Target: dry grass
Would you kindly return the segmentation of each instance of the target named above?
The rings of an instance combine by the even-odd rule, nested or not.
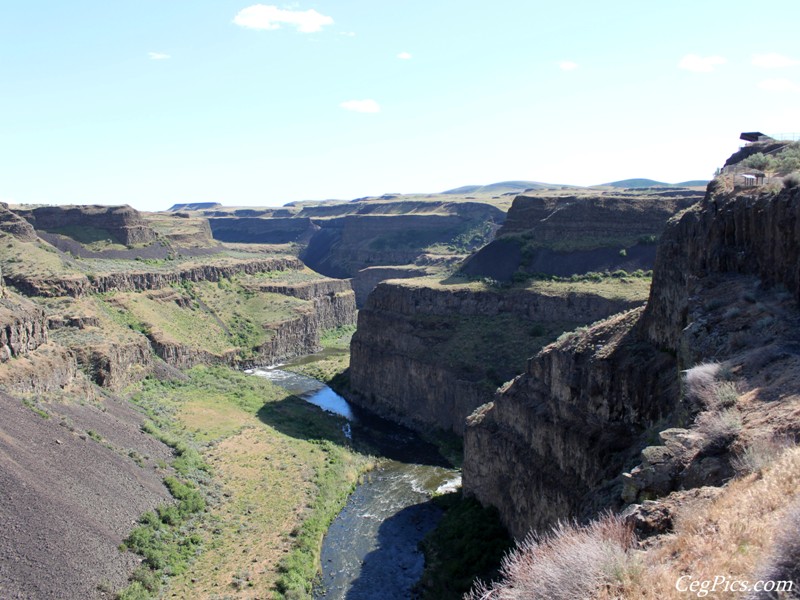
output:
[[[249,426],[211,449],[204,457],[213,467],[226,501],[212,510],[205,550],[185,573],[171,582],[170,592],[180,597],[211,598],[223,595],[240,598],[272,598],[278,575],[277,565],[291,551],[293,544],[291,533],[300,524],[305,506],[312,501],[315,490],[312,483],[316,449],[302,447],[285,436],[280,436],[263,427]],[[230,425],[231,415],[226,415]],[[240,425],[244,419],[240,413]]]
[[[550,532],[541,536],[530,535],[503,560],[501,571],[504,581],[487,587],[480,584],[466,597],[470,600],[524,600],[538,598],[546,598],[550,600],[569,600],[592,597],[602,587],[616,581],[625,570],[625,564],[629,560],[627,552],[634,539],[631,529],[615,516],[606,516],[584,527],[561,523]]]
[[[503,580],[490,586],[478,585],[465,599],[470,600],[572,599],[577,598],[658,600],[683,599],[698,596],[676,590],[676,583],[683,575],[702,582],[720,576],[739,581],[790,580],[798,577],[800,545],[800,446],[784,450],[767,469],[730,482],[718,497],[677,511],[674,532],[657,539],[643,551],[633,546],[629,531],[618,518],[604,517],[585,527],[562,524],[544,536],[529,538],[503,560]],[[711,597],[732,597],[719,591]]]
[[[787,530],[787,507],[797,500],[800,490],[800,448],[787,449],[761,476],[754,474],[734,481],[725,488],[725,492],[705,506],[679,513],[674,532],[653,548],[639,554],[639,567],[628,574],[626,582],[618,595],[600,595],[601,598],[636,598],[647,600],[685,599],[687,595],[676,590],[675,585],[679,577],[689,575],[694,580],[713,580],[716,575],[753,582],[759,580],[758,567],[769,553],[778,535]]]

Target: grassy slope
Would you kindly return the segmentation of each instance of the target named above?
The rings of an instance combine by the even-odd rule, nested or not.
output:
[[[209,499],[209,507],[184,533],[197,537],[204,551],[170,581],[167,595],[207,597],[228,595],[247,598],[279,597],[278,589],[308,595],[317,566],[319,547],[324,530],[343,504],[359,473],[369,466],[368,459],[349,450],[337,419],[291,396],[268,381],[223,368],[198,367],[189,371],[189,381],[158,382],[148,379],[133,399],[155,419],[160,431],[196,450],[212,475],[208,481],[197,481]]]
[[[217,283],[205,282],[187,283],[165,290],[137,293],[120,293],[109,296],[109,302],[127,311],[131,319],[143,329],[156,334],[163,339],[198,349],[203,349],[218,355],[238,347],[245,353],[266,342],[272,334],[270,326],[297,316],[298,312],[308,306],[309,302],[284,295],[249,291],[246,282],[253,278],[242,274],[232,280],[225,280]]]

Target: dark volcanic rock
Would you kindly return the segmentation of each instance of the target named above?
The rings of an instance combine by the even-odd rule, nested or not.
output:
[[[51,206],[28,209],[17,209],[17,213],[31,223],[35,229],[58,232],[71,228],[88,228],[105,231],[116,241],[125,245],[152,243],[156,238],[155,232],[149,227],[138,211],[129,206],[125,205],[116,207],[100,206]]]
[[[399,283],[381,283],[370,295],[366,305],[359,313],[358,327],[351,344],[350,388],[353,402],[417,426],[442,428],[461,433],[467,416],[481,404],[489,400],[496,384],[488,387],[481,374],[468,374],[446,363],[437,353],[435,345],[450,335],[442,318],[470,319],[512,315],[518,318],[517,327],[525,328],[540,322],[585,324],[636,306],[636,302],[609,299],[593,294],[571,293],[565,297],[547,295],[524,289],[500,291],[481,291],[406,285]],[[507,365],[487,364],[481,368],[505,372]],[[496,337],[502,337],[504,332],[497,332]]]
[[[731,194],[711,183],[706,199],[669,224],[658,249],[650,298],[645,309],[612,318],[544,350],[529,363],[528,370],[472,415],[465,433],[464,492],[499,508],[503,519],[516,537],[523,537],[530,528],[543,529],[559,520],[595,513],[599,508],[620,506],[619,485],[608,487],[644,447],[640,465],[626,476],[626,499],[639,501],[678,489],[721,483],[731,476],[730,457],[709,438],[692,439],[692,435],[674,429],[661,432],[663,445],[646,447],[642,435],[660,423],[693,420],[692,407],[681,403],[680,370],[707,360],[722,361],[729,357],[762,386],[761,394],[775,401],[758,403],[741,416],[743,431],[760,428],[795,436],[800,428],[794,403],[783,408],[778,400],[797,393],[784,380],[776,391],[766,392],[777,373],[759,374],[774,361],[783,360],[783,369],[794,369],[795,353],[785,350],[795,344],[800,288],[800,188],[777,193]],[[736,315],[747,312],[766,317],[757,323],[736,321]],[[753,334],[742,338],[742,327],[753,328]]]
[[[138,562],[133,554],[119,552],[118,547],[142,513],[169,499],[169,494],[161,482],[162,475],[149,464],[143,469],[126,455],[118,453],[84,434],[84,426],[126,444],[126,448],[155,459],[169,457],[169,449],[140,431],[141,416],[120,404],[104,413],[97,407],[82,418],[74,414],[66,422],[57,415],[45,420],[14,397],[0,392],[0,408],[4,416],[0,421],[0,530],[0,596],[10,600],[81,598],[99,598],[98,584],[103,583],[117,589],[123,586]]]
[[[37,237],[34,229],[27,221],[8,209],[8,205],[4,203],[0,203],[0,231],[8,233],[23,241],[28,242],[36,241]]]
[[[618,192],[568,196],[521,195],[516,198],[495,240],[466,260],[461,270],[468,275],[487,277],[503,281],[509,281],[516,272],[565,276],[593,271],[652,269],[655,256],[655,245],[650,240],[660,235],[670,217],[701,199],[702,193],[690,191],[684,194],[670,195],[655,192],[646,196]]]
[[[0,363],[29,353],[48,341],[46,319],[44,311],[27,300],[10,292],[3,292],[0,296]]]

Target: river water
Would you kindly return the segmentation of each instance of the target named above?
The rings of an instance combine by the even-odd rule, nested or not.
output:
[[[321,554],[322,580],[314,596],[320,600],[405,600],[412,597],[412,588],[422,575],[424,559],[418,545],[425,535],[436,526],[441,516],[441,510],[429,500],[432,494],[455,490],[460,483],[460,474],[449,466],[433,446],[423,441],[412,431],[350,404],[330,388],[315,379],[278,368],[253,369],[253,374],[267,378],[296,395],[324,410],[347,418],[345,433],[356,447],[367,446],[381,457],[377,467],[367,474],[330,527],[324,539]],[[297,359],[304,362],[314,359],[314,355]]]

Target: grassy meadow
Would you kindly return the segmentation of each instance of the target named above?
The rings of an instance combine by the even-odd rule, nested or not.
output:
[[[151,528],[164,543],[155,561],[147,559],[121,598],[146,598],[158,593],[162,582],[167,582],[163,597],[228,598],[308,598],[317,572],[321,539],[328,525],[343,505],[361,473],[370,467],[371,459],[351,450],[341,428],[344,421],[292,396],[270,382],[222,367],[197,367],[188,371],[186,380],[159,381],[147,378],[132,395],[133,400],[150,418],[146,430],[175,448],[175,459],[165,472],[172,471],[180,483],[202,494],[204,509],[181,516],[182,499],[178,498],[177,516],[161,508],[156,516],[145,514],[140,527]]]

